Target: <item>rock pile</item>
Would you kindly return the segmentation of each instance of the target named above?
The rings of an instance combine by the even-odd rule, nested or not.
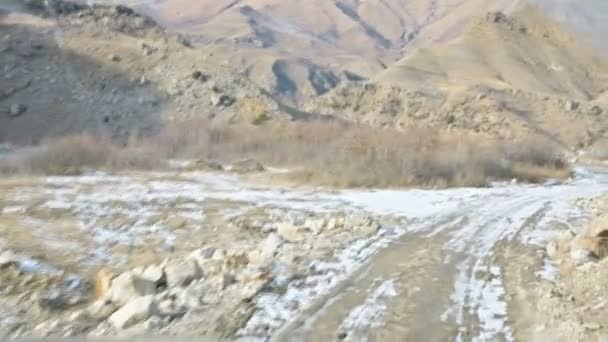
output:
[[[570,263],[576,266],[580,266],[590,262],[596,262],[608,256],[608,215],[601,215],[596,218],[584,231],[579,234],[574,234],[570,232],[565,233],[557,239],[549,242],[546,249],[549,257],[558,262],[565,262]]]
[[[263,293],[280,296],[292,282],[301,282],[303,286],[314,286],[314,282],[303,282],[308,277],[331,271],[314,267],[318,262],[332,257],[337,251],[348,246],[355,240],[376,236],[381,228],[376,218],[364,215],[341,213],[320,214],[275,208],[266,208],[252,213],[241,213],[231,223],[245,235],[258,238],[224,244],[208,244],[182,256],[172,256],[160,262],[119,271],[104,268],[97,272],[93,287],[81,287],[89,290],[77,294],[52,287],[46,290],[35,289],[38,306],[42,312],[53,312],[52,316],[34,312],[28,321],[35,322],[35,326],[24,326],[8,337],[39,336],[69,336],[78,335],[101,336],[125,336],[149,333],[182,333],[194,326],[197,335],[211,334],[232,338],[245,324],[258,307],[255,300]],[[0,275],[7,276],[7,270],[20,267],[20,257],[7,250],[0,254]],[[293,302],[295,308],[306,304]]]

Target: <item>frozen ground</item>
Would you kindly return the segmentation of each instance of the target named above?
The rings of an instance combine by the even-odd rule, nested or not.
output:
[[[249,183],[235,176],[194,172],[150,173],[113,175],[103,174],[8,181],[1,185],[0,212],[0,246],[31,255],[29,265],[46,265],[88,278],[102,265],[122,269],[153,263],[209,245],[246,250],[253,248],[283,221],[301,225],[312,231],[310,219],[323,219],[323,233],[315,232],[301,244],[287,244],[281,253],[290,253],[305,261],[298,277],[281,280],[281,264],[276,264],[272,274],[275,282],[286,282],[282,291],[260,292],[252,302],[253,310],[233,336],[245,340],[352,340],[514,340],[518,335],[517,313],[511,313],[503,253],[506,247],[514,246],[538,259],[529,271],[541,281],[553,280],[557,272],[537,252],[558,230],[576,230],[587,216],[575,203],[577,199],[598,196],[608,190],[608,177],[600,171],[581,171],[576,178],[563,184],[531,185],[504,184],[482,189],[414,190],[353,190],[331,191],[270,187]],[[382,225],[370,231],[358,224],[343,223],[349,215],[375,217]]]

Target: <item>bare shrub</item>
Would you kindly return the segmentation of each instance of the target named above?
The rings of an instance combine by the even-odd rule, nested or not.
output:
[[[37,149],[33,150],[5,165],[13,165],[12,169],[17,169],[23,172],[64,175],[72,175],[79,174],[88,169],[94,170],[99,169],[151,168],[157,165],[156,158],[144,152],[134,148],[121,148],[113,144],[110,140],[103,137],[82,134],[69,136],[47,142]]]
[[[563,178],[568,176],[569,171],[557,148],[548,142],[532,140],[512,143],[484,139],[480,142],[469,136],[441,136],[430,130],[418,129],[399,131],[392,129],[380,129],[341,122],[269,122],[261,126],[216,124],[205,120],[192,120],[169,125],[157,136],[131,140],[127,146],[119,148],[107,140],[83,135],[68,137],[48,143],[23,163],[33,171],[56,174],[79,173],[85,168],[129,169],[158,167],[159,161],[174,158],[214,160],[227,163],[246,158],[255,158],[269,165],[289,167],[292,171],[287,176],[290,182],[311,183],[342,187],[380,187],[417,185],[422,186],[482,186],[493,180],[517,178],[528,181],[540,181],[547,178]]]
[[[515,178],[527,181],[540,181],[547,178],[566,178],[569,174],[569,170],[558,148],[546,140],[532,139],[509,143],[493,140],[478,141],[468,136],[441,136],[432,131],[420,128],[401,131],[390,129],[380,129],[339,122],[269,123],[261,127],[246,125],[219,125],[203,120],[194,120],[169,126],[161,135],[143,143],[149,148],[162,153],[165,158],[185,157],[210,159],[228,162],[243,158],[255,158],[269,164],[290,167],[293,171],[288,176],[291,181],[346,187],[352,186],[375,187],[421,185],[426,186],[482,186],[490,181]]]

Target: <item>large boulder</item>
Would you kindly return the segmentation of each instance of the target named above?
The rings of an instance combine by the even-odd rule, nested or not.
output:
[[[187,286],[195,280],[200,279],[203,275],[203,273],[199,266],[197,262],[193,260],[171,260],[166,263],[164,269],[164,273],[166,277],[166,282],[169,287],[180,286]]]
[[[270,263],[277,253],[283,242],[281,238],[278,234],[272,233],[263,241],[259,243],[258,248],[248,253],[248,257],[250,265],[256,267],[261,267],[266,266]]]
[[[110,287],[106,295],[106,299],[119,305],[124,305],[135,298],[151,295],[156,293],[157,283],[148,279],[144,278],[132,271],[127,271],[112,279]]]
[[[379,230],[380,224],[376,221],[370,216],[363,216],[356,215],[348,217],[345,223],[347,227],[354,230],[358,236],[366,236],[374,234]]]
[[[8,114],[11,117],[16,117],[21,115],[25,113],[28,109],[26,105],[22,104],[14,104],[10,106]]]
[[[20,260],[17,254],[16,254],[10,250],[7,250],[0,253],[0,269],[13,266],[14,267],[18,267],[20,264]]]
[[[116,329],[124,329],[147,319],[152,315],[154,302],[153,295],[141,297],[132,299],[109,317],[108,320]]]
[[[110,304],[103,300],[97,300],[88,306],[85,311],[86,315],[95,321],[104,320],[117,310],[116,306]]]
[[[595,261],[599,258],[598,251],[598,243],[599,239],[594,237],[577,236],[571,240],[569,245],[570,249],[570,257],[572,262],[576,265],[581,265],[591,261]]]
[[[305,240],[305,234],[300,231],[299,227],[296,226],[290,223],[279,223],[277,226],[277,232],[280,237],[286,241],[293,243],[300,242]]]

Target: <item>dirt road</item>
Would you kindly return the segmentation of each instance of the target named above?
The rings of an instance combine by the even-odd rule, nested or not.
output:
[[[19,328],[7,336],[35,336],[37,322],[45,322],[43,335],[92,333],[96,336],[135,334],[204,335],[210,332],[245,341],[512,341],[544,341],[554,325],[564,323],[563,317],[552,317],[553,309],[544,296],[551,293],[559,271],[545,256],[545,243],[561,232],[580,229],[591,214],[577,205],[577,199],[592,198],[608,191],[608,172],[579,170],[575,178],[562,184],[529,185],[499,184],[486,188],[462,188],[442,190],[325,190],[282,188],[245,180],[235,175],[178,172],[116,175],[102,174],[7,181],[1,192],[0,245],[75,275],[84,280],[102,266],[124,271],[132,267],[154,265],[164,258],[182,258],[202,248],[223,250],[215,259],[201,263],[208,276],[188,287],[168,289],[204,298],[202,306],[192,304],[183,319],[160,321],[155,316],[126,332],[107,325],[104,317],[81,326],[71,318],[80,307],[67,306],[59,323],[37,311],[29,313],[30,297],[6,295],[0,327],[10,323]],[[273,257],[264,259],[270,283],[246,301],[224,304],[224,300],[247,293],[247,282],[217,288],[211,263],[260,254],[274,238]],[[246,275],[253,266],[227,264],[223,270]],[[283,230],[286,222],[293,228],[290,235]],[[21,267],[33,264],[26,258]],[[165,292],[154,294],[160,299]]]
[[[328,341],[335,340],[358,341],[486,341],[535,340],[542,338],[543,318],[536,316],[527,301],[535,300],[533,290],[543,282],[551,281],[558,274],[542,252],[545,242],[557,232],[580,227],[586,216],[574,205],[575,199],[598,195],[608,189],[606,174],[592,173],[567,184],[539,186],[500,186],[488,189],[459,189],[440,191],[383,192],[343,195],[369,210],[400,212],[415,219],[402,235],[385,248],[381,249],[331,290],[312,301],[307,310],[303,310],[274,334],[272,341]]]

